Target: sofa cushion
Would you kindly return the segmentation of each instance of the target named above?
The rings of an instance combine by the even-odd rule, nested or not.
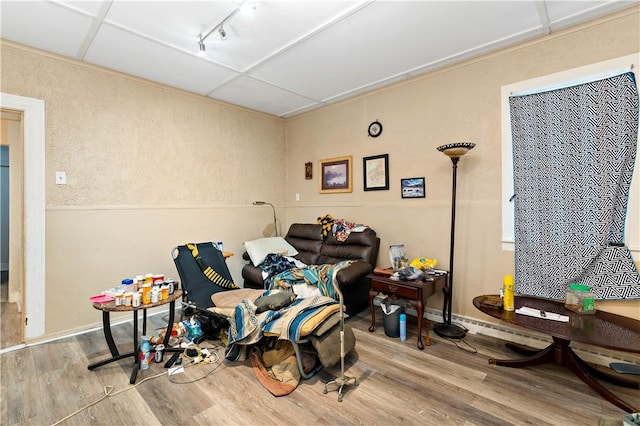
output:
[[[322,226],[319,224],[303,224],[297,223],[291,225],[285,239],[298,250],[298,254],[294,257],[297,259],[308,265],[319,264],[317,262],[324,239],[322,235]]]
[[[376,233],[370,227],[361,232],[351,232],[346,240],[342,242],[337,240],[332,233],[328,235],[320,250],[320,254],[318,257],[318,264],[333,263],[344,260],[361,260],[375,266],[377,258],[379,242]]]
[[[273,253],[281,254],[285,256],[294,256],[299,253],[295,248],[282,237],[271,237],[269,238],[263,238],[244,242],[244,246],[251,260],[254,265],[260,265],[268,254]]]

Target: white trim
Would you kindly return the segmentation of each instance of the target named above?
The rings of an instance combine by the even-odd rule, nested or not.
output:
[[[24,143],[24,256],[25,280],[25,314],[28,319],[28,324],[25,328],[25,339],[32,339],[44,335],[45,331],[45,199],[45,104],[43,100],[29,98],[0,92],[0,107],[23,111]]]
[[[513,185],[512,138],[510,120],[509,97],[546,91],[577,84],[627,72],[634,70],[637,85],[638,75],[637,71],[640,67],[640,53],[633,54],[548,75],[506,85],[501,87],[502,144],[501,150],[502,160],[502,249],[508,251],[514,251],[514,204],[508,200],[514,195]],[[625,242],[636,262],[640,261],[640,148],[636,156],[632,185],[630,190],[625,228]],[[640,133],[638,146],[640,147]]]
[[[530,88],[516,92],[511,93],[511,96],[523,96],[532,94],[541,93],[564,88],[587,83],[627,73],[633,70],[633,63],[625,67],[617,69],[608,70],[594,74],[582,76],[575,78],[556,82],[540,87]]]

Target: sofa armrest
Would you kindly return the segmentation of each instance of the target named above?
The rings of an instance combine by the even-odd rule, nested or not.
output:
[[[344,286],[348,286],[356,283],[370,273],[374,268],[367,262],[358,260],[354,262],[347,267],[340,270],[337,274],[337,278],[339,285]]]

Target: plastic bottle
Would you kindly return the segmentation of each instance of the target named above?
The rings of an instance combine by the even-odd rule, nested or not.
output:
[[[514,277],[511,275],[505,275],[503,278],[503,288],[504,292],[503,305],[503,309],[506,311],[515,311],[514,296]]]
[[[149,339],[147,336],[141,336],[142,342],[140,348],[139,361],[140,359],[140,370],[145,370],[149,368],[150,358],[151,349]]]
[[[581,314],[594,314],[596,310],[595,307],[595,296],[592,292],[589,286],[574,283],[569,285],[566,294],[565,308]]]
[[[406,314],[402,313],[399,317],[400,338],[401,341],[406,341]]]
[[[133,279],[125,278],[127,279],[122,279],[121,283],[122,291],[123,289],[125,293],[132,292],[133,290]]]

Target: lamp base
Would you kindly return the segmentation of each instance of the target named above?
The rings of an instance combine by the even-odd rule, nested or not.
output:
[[[453,339],[460,339],[464,338],[466,334],[466,330],[459,326],[453,324],[441,323],[433,325],[433,329],[438,336]]]

